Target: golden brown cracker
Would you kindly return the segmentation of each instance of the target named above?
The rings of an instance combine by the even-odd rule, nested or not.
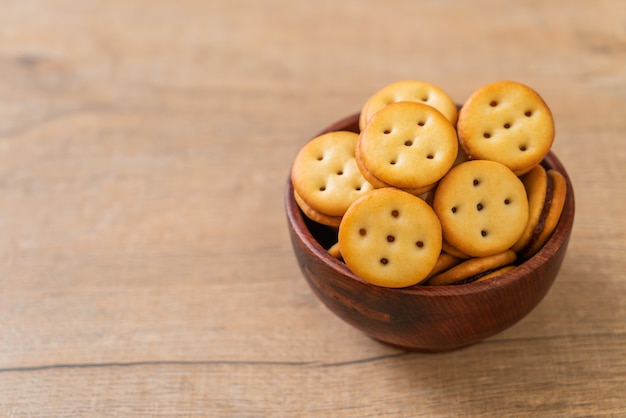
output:
[[[340,250],[339,243],[337,242],[328,248],[327,252],[333,257],[337,259],[342,260],[341,252]]]
[[[463,261],[463,259],[449,254],[443,251],[439,256],[435,265],[429,274],[427,279],[434,276],[439,274],[457,265]]]
[[[426,104],[433,107],[443,114],[453,125],[457,122],[458,110],[456,105],[450,96],[442,89],[434,84],[419,80],[401,80],[390,84],[384,87],[368,98],[361,110],[359,122],[360,129],[363,129],[372,116],[384,107],[392,103],[403,101],[417,102]]]
[[[473,160],[455,166],[440,181],[434,196],[433,207],[441,222],[444,241],[462,253],[475,257],[482,257],[499,253],[508,249],[517,242],[527,224],[528,216],[528,202],[525,189],[520,179],[507,167],[497,162],[484,160]]]
[[[475,282],[480,282],[492,279],[493,278],[500,276],[511,271],[515,269],[517,267],[514,265],[508,265],[490,273],[483,276],[482,276],[474,281]]]
[[[433,108],[422,103],[406,102],[391,103],[374,115],[359,136],[356,152],[357,165],[362,174],[376,187],[396,187],[414,194],[421,194],[433,188],[437,182],[453,166],[458,154],[458,142],[455,129],[443,115]]]
[[[537,236],[533,238],[528,249],[524,250],[522,256],[525,258],[529,258],[542,248],[555,230],[558,223],[564,206],[567,193],[567,186],[565,177],[561,173],[551,168],[547,173],[550,183],[550,190],[545,215],[539,224],[539,231],[536,231]]]
[[[293,162],[291,173],[291,178],[298,203],[307,216],[311,214],[317,217],[316,221],[325,223],[326,218],[331,218],[336,225],[336,219],[342,216],[352,202],[373,188],[363,177],[358,168],[354,157],[358,134],[345,131],[325,133],[308,142],[299,152]]]
[[[314,209],[305,201],[300,197],[298,193],[294,189],[294,198],[297,204],[307,218],[321,224],[332,227],[338,228],[342,218],[341,216],[332,216],[324,214]]]
[[[529,204],[529,216],[527,224],[520,238],[512,249],[518,253],[528,245],[533,236],[536,227],[540,220],[546,199],[548,184],[548,177],[545,169],[540,164],[521,177],[523,183],[526,190]]]
[[[541,96],[534,90],[522,83],[511,81],[499,81],[482,86],[471,95],[460,110],[457,125],[460,144],[471,159],[483,159],[497,161],[507,166],[518,175],[524,174],[540,163],[551,148],[555,135],[554,121],[551,111]]]
[[[418,197],[395,188],[384,188],[371,191],[353,203],[344,216],[340,225],[338,236],[341,253],[346,264],[356,275],[365,281],[380,286],[396,288],[410,286],[422,282],[433,268],[441,251],[441,228],[437,217],[431,207]]]
[[[471,278],[482,273],[489,272],[494,269],[511,264],[516,260],[516,254],[511,250],[489,256],[472,258],[462,262],[440,274],[432,276],[426,284],[431,285],[449,285],[458,283]]]

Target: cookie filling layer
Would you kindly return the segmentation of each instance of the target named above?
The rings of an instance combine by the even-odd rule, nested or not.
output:
[[[492,268],[464,279],[462,279],[456,282],[452,283],[452,285],[468,284],[478,280],[483,277],[495,272],[503,268],[503,266],[499,266],[499,267]]]

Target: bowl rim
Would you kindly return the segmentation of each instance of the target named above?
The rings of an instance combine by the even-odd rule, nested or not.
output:
[[[510,271],[487,281],[475,282],[463,284],[443,286],[414,285],[401,288],[382,287],[367,282],[361,279],[350,270],[346,264],[332,256],[328,252],[315,238],[305,223],[304,214],[297,204],[293,195],[293,186],[290,174],[288,175],[285,190],[285,207],[289,223],[301,242],[322,262],[340,276],[350,280],[354,280],[365,286],[395,292],[411,295],[432,296],[457,296],[484,292],[497,287],[504,287],[526,276],[535,268],[540,268],[549,261],[566,242],[573,226],[575,211],[575,200],[573,187],[568,174],[560,160],[553,152],[549,152],[541,163],[560,172],[566,178],[567,192],[562,214],[556,227],[549,239],[539,251]],[[345,130],[356,123],[358,124],[359,113],[357,112],[333,123],[321,131],[318,135],[334,131]]]

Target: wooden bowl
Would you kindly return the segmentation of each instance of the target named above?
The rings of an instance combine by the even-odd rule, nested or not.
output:
[[[366,283],[353,274],[344,263],[329,255],[326,250],[336,239],[336,232],[305,217],[294,200],[291,179],[287,181],[284,198],[288,225],[294,252],[301,270],[314,294],[334,313],[349,324],[375,339],[405,349],[434,352],[451,350],[467,346],[493,336],[518,322],[534,309],[547,293],[559,272],[568,244],[573,225],[575,209],[574,193],[569,177],[561,163],[553,153],[549,153],[543,161],[544,167],[559,170],[567,179],[567,197],[559,223],[551,238],[539,252],[510,272],[488,281],[448,286],[415,286],[398,289],[380,287]],[[355,114],[333,124],[320,133],[342,130],[358,132],[359,115]]]

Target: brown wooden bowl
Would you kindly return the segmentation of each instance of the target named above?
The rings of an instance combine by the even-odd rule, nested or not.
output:
[[[519,321],[538,305],[552,285],[559,271],[567,248],[573,225],[575,209],[574,192],[566,170],[554,154],[550,152],[543,161],[544,167],[559,170],[567,179],[567,195],[564,208],[557,228],[543,248],[532,257],[511,271],[488,281],[448,286],[415,286],[398,289],[380,287],[365,282],[352,273],[344,263],[329,255],[326,250],[336,239],[336,232],[305,217],[294,200],[292,183],[289,177],[285,190],[285,204],[288,226],[294,251],[302,272],[314,294],[337,316],[376,340],[407,349],[432,352],[452,350],[476,343],[503,331]],[[358,132],[359,115],[355,114],[333,124],[320,133],[342,130]]]

